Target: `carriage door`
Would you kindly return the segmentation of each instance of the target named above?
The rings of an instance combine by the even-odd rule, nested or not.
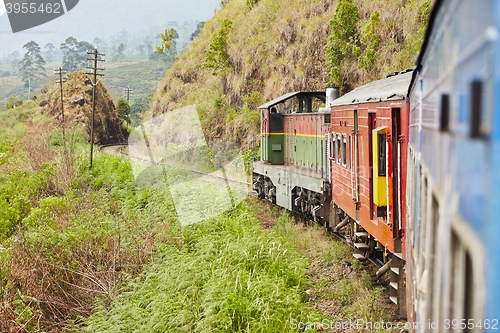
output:
[[[351,168],[355,170],[355,186],[356,198],[355,196],[357,214],[359,214],[360,204],[361,200],[360,199],[360,177],[359,158],[360,154],[359,153],[358,130],[359,132],[358,115],[358,110],[354,110],[354,115],[353,113],[354,121],[354,127],[353,136],[351,141],[351,145],[353,142],[354,148],[354,156],[351,155],[354,160],[354,165],[351,165]],[[359,220],[359,216],[356,216],[356,219]],[[351,154],[352,152],[353,150],[351,150]]]
[[[400,122],[400,108],[392,108],[392,129],[391,131],[392,135],[391,139],[392,151],[392,169],[393,176],[392,180],[393,196],[392,200],[393,204],[392,211],[393,209],[393,238],[400,238],[399,231],[401,228],[401,222],[400,218],[401,212],[401,203],[400,199],[401,181],[400,177],[401,163],[401,143],[398,141],[401,135]]]
[[[369,197],[370,215],[370,219],[373,220],[374,218],[374,214],[376,207],[374,204],[373,181],[373,173],[370,171],[373,170],[373,148],[372,131],[376,126],[376,113],[368,113],[368,131],[369,151],[368,149],[369,155],[369,170],[368,174],[369,180]]]

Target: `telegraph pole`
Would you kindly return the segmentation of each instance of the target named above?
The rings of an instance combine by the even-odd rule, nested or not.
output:
[[[128,104],[130,104],[130,95],[133,90],[134,89],[132,89],[128,86],[124,88],[124,92],[126,95],[126,99]]]
[[[64,106],[63,99],[63,82],[66,82],[66,78],[62,76],[64,75],[62,74],[66,74],[66,69],[62,69],[60,66],[59,68],[54,70],[55,74],[59,76],[59,78],[55,82],[60,84],[61,109],[62,119],[62,125],[63,143],[66,150],[65,128]]]
[[[90,65],[85,68],[93,70],[92,72],[87,72],[87,74],[93,75],[93,79],[92,83],[93,87],[92,106],[91,126],[91,130],[90,163],[90,168],[92,168],[93,154],[94,132],[94,126],[95,108],[96,96],[97,76],[104,76],[104,74],[98,72],[98,70],[104,70],[104,68],[98,68],[98,62],[104,62],[104,54],[99,54],[97,48],[92,51],[87,51],[87,59]]]

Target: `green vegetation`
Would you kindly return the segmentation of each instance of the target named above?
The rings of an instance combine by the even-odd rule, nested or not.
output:
[[[213,37],[206,55],[205,62],[205,67],[212,69],[213,75],[217,75],[217,73],[226,69],[226,68],[230,68],[229,57],[227,50],[227,37],[233,25],[232,21],[228,19],[224,19],[221,24],[219,31]]]
[[[330,34],[326,48],[326,54],[329,61],[330,75],[333,82],[342,88],[342,84],[344,80],[342,75],[346,70],[346,63],[352,60],[356,56],[359,51],[358,42],[358,37],[356,33],[356,26],[360,18],[358,10],[353,0],[339,0],[334,16],[330,21]]]
[[[413,67],[415,57],[423,37],[430,6],[428,0],[375,0],[371,1],[355,0],[340,0],[332,3],[319,0],[299,0],[291,2],[284,0],[232,0],[220,2],[223,6],[213,18],[205,23],[199,35],[168,71],[152,103],[152,114],[157,115],[189,105],[195,104],[199,112],[204,132],[208,140],[219,140],[238,143],[246,149],[252,147],[259,130],[259,121],[253,121],[256,107],[283,94],[298,90],[320,91],[333,83],[340,86],[345,93],[360,85],[381,78],[396,71],[405,71]]]
[[[360,42],[365,45],[365,49],[363,53],[359,55],[358,60],[358,67],[369,71],[374,68],[376,60],[376,53],[378,49],[380,42],[380,36],[376,33],[376,29],[380,26],[380,15],[376,10],[370,15],[370,20],[364,27],[361,34]]]
[[[279,222],[280,226],[266,233],[262,230],[255,215],[245,203],[235,210],[219,218],[178,231],[179,235],[174,232],[169,237],[183,237],[185,243],[162,245],[144,275],[131,282],[114,302],[109,312],[103,308],[89,320],[87,331],[111,332],[117,331],[196,332],[214,331],[219,332],[284,332],[289,331],[289,319],[294,318],[304,321],[321,318],[306,308],[302,295],[305,284],[306,262],[280,234],[280,228],[285,228],[289,221],[285,215]]]
[[[350,259],[349,250],[320,236],[317,228],[303,229],[287,213],[276,207],[269,210],[251,198],[243,200],[232,194],[233,208],[202,222],[181,226],[181,218],[186,219],[181,206],[192,200],[191,209],[201,192],[203,207],[197,212],[208,212],[205,199],[210,198],[210,209],[218,210],[217,205],[227,205],[227,201],[217,201],[218,193],[223,186],[215,184],[196,188],[197,177],[184,170],[152,166],[148,187],[133,176],[136,162],[102,153],[96,154],[92,169],[88,170],[88,145],[81,127],[66,127],[66,145],[59,127],[31,100],[20,105],[0,113],[0,124],[8,130],[0,139],[0,294],[5,303],[0,309],[0,331],[22,330],[29,332],[81,331],[99,332],[124,331],[167,332],[171,331],[202,332],[208,331],[225,332],[297,332],[290,322],[317,322],[330,317],[311,301],[306,291],[316,288],[310,278],[311,252],[325,257],[328,249],[334,268]],[[379,307],[380,297],[367,291],[351,280],[342,283],[344,277],[329,281],[334,289],[325,289],[325,298],[339,299],[350,314],[368,313],[366,297],[372,297],[371,306],[378,319],[387,315]],[[230,157],[223,152],[210,152],[207,147],[205,160],[220,164]],[[187,200],[179,205],[174,196]],[[170,149],[184,151],[185,147],[176,146]],[[191,154],[204,154],[201,148]],[[245,154],[241,163],[251,158]]]
[[[85,68],[87,64],[87,51],[94,49],[93,45],[86,41],[79,41],[73,37],[68,37],[65,42],[61,44],[60,48],[64,55],[62,61],[62,67],[70,71],[80,70]]]
[[[131,122],[130,116],[131,110],[131,108],[129,104],[125,99],[121,98],[120,98],[117,103],[116,110],[120,119],[124,122],[128,124]]]
[[[91,171],[88,167],[87,131],[82,120],[89,111],[84,74],[75,73],[66,85],[65,102],[80,96],[77,104],[64,109],[80,124],[66,128],[64,141],[59,121],[58,90],[50,85],[36,102],[9,98],[0,114],[0,245],[0,294],[2,298],[0,331],[55,332],[63,331],[226,332],[258,332],[297,331],[290,326],[291,321],[318,322],[324,319],[343,322],[347,318],[366,318],[375,321],[390,319],[383,289],[371,289],[369,276],[360,263],[352,258],[352,250],[328,238],[319,228],[295,224],[293,219],[279,208],[266,206],[249,198],[243,200],[215,182],[202,187],[192,173],[159,165],[147,166],[140,175],[134,174],[138,164],[122,157],[96,153]],[[194,103],[207,140],[240,143],[244,152],[234,167],[250,171],[251,160],[258,158],[259,104],[287,92],[301,90],[321,90],[329,83],[337,83],[345,91],[394,71],[410,68],[422,39],[430,5],[430,0],[384,1],[339,0],[336,4],[319,0],[224,0],[222,9],[195,34],[193,44],[169,69],[153,101],[152,116]],[[169,65],[159,52],[153,53],[152,39],[147,36],[139,46],[140,57],[154,55],[155,61],[107,65],[103,81],[115,98],[122,95],[124,86],[134,89],[130,107],[122,102],[118,108],[123,120],[138,124],[138,115],[148,109],[149,97]],[[222,165],[230,158],[223,152],[211,151],[207,145],[195,148],[185,143],[170,146],[187,164],[192,156],[211,165]],[[13,75],[0,79],[0,90],[24,93]],[[81,51],[84,44],[68,37],[65,43],[66,55]],[[100,108],[111,114],[115,112],[101,85]],[[100,119],[101,124],[117,124],[118,116],[112,120]],[[175,43],[172,35],[166,33],[164,42]],[[218,200],[218,193],[229,195],[229,200]],[[224,214],[211,214],[221,207],[226,207]],[[104,47],[105,42],[96,38],[95,44]],[[322,330],[321,325],[313,325],[310,330]],[[191,219],[201,223],[182,223]],[[71,66],[78,67],[78,58]]]

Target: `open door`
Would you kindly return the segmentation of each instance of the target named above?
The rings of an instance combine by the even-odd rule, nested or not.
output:
[[[400,216],[401,218],[401,180],[400,176],[401,164],[401,143],[398,141],[401,135],[400,122],[400,108],[392,108],[392,135],[391,139],[392,153],[392,201],[394,204],[392,208],[393,214],[393,238],[401,238],[400,231],[402,229]]]
[[[389,161],[388,157],[389,155],[387,137],[388,129],[384,126],[372,130],[372,160],[373,168],[372,166],[373,194],[373,203],[375,206],[376,217],[385,217],[389,223],[389,194],[390,192],[388,184],[389,170]]]

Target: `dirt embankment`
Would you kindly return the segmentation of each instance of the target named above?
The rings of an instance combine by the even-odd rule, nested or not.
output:
[[[88,75],[82,72],[68,73],[66,82],[63,85],[63,99],[65,123],[67,127],[82,125],[86,128],[87,140],[90,140],[90,134],[92,114],[92,82]],[[127,131],[115,108],[113,100],[102,83],[98,81],[96,88],[96,107],[94,117],[94,142],[97,144],[106,144],[126,142],[128,135]],[[62,121],[61,97],[59,84],[52,84],[43,90],[42,94],[37,99],[42,108],[42,112],[47,113],[54,117],[59,125]]]

